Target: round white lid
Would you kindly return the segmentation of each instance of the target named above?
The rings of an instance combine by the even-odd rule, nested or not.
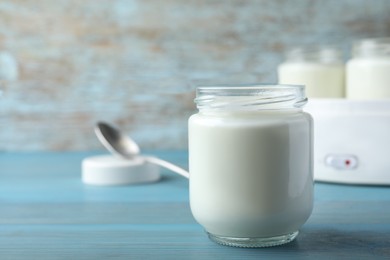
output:
[[[160,171],[159,166],[149,163],[141,156],[130,159],[126,159],[110,155],[101,155],[99,156],[87,157],[82,162],[82,181],[87,184],[104,186],[105,185],[124,185],[158,181],[160,178]]]

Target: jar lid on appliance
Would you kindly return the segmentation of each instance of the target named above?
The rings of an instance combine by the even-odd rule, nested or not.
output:
[[[160,178],[160,170],[158,166],[148,162],[141,156],[130,159],[126,159],[110,155],[102,155],[98,156],[86,157],[82,162],[82,181],[87,184],[104,186],[125,185],[158,181]]]

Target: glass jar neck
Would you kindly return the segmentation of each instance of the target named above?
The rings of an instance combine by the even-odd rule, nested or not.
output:
[[[198,108],[201,113],[250,113],[262,111],[296,111],[301,109],[306,104],[307,100],[304,91],[304,86],[294,85],[252,85],[228,86],[210,86],[198,87],[197,90],[195,102]]]
[[[324,64],[335,63],[342,63],[342,57],[341,52],[338,48],[334,47],[320,46],[315,47],[297,48],[289,50],[286,54],[286,62],[303,62],[320,63]]]
[[[386,38],[379,38],[363,39],[354,43],[353,46],[353,54],[352,52],[353,57],[359,58],[378,57],[390,58],[390,37]]]

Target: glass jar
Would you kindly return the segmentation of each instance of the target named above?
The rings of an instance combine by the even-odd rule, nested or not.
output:
[[[386,99],[390,98],[390,38],[375,38],[373,39],[364,39],[353,44],[352,59],[347,62],[347,98],[354,99]]]
[[[313,164],[312,119],[310,115],[302,111],[302,106],[307,102],[303,86],[281,85],[249,85],[247,86],[236,86],[198,87],[195,101],[199,110],[197,114],[192,115],[189,120],[189,157],[190,179],[190,206],[194,217],[205,229],[212,240],[225,245],[245,247],[260,247],[278,245],[292,241],[297,235],[299,229],[311,214],[313,203]]]
[[[314,47],[312,48],[301,48],[293,49],[287,52],[286,59],[278,68],[278,76],[280,84],[297,84],[306,86],[306,93],[309,98],[344,98],[344,78],[345,70],[341,55],[341,51],[334,47]]]

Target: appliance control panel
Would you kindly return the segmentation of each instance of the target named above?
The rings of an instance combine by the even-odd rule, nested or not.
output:
[[[352,170],[357,168],[358,166],[358,159],[357,157],[353,155],[343,154],[328,154],[325,158],[325,166],[333,168],[339,170]]]

